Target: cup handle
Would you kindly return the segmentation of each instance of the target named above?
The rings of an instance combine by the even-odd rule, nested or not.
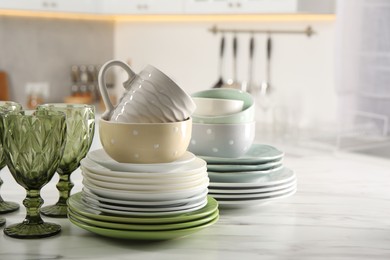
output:
[[[129,76],[128,80],[125,81],[127,84],[133,80],[136,76],[136,75],[132,70],[125,62],[118,60],[113,60],[106,62],[101,68],[98,75],[98,83],[100,92],[104,103],[106,107],[106,111],[102,117],[108,120],[113,112],[115,108],[111,102],[110,98],[109,97],[106,85],[105,75],[107,70],[111,67],[114,66],[118,66],[125,70]]]

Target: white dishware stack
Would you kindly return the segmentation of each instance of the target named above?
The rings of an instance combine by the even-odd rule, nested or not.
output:
[[[205,161],[188,152],[179,160],[170,163],[144,164],[118,163],[107,155],[103,149],[98,149],[90,152],[81,162],[81,167],[83,178],[83,186],[82,191],[71,196],[69,200],[69,219],[79,227],[104,236],[127,239],[142,240],[159,240],[172,239],[192,234],[215,223],[219,217],[218,204],[212,197],[208,196],[208,190],[209,180]]]
[[[103,148],[89,152],[81,162],[83,185],[82,191],[71,196],[68,202],[70,221],[79,227],[104,236],[127,239],[146,240],[160,240],[177,238],[191,234],[215,223],[219,219],[218,202],[208,194],[209,180],[205,161],[187,150],[191,136],[192,124],[191,114],[195,108],[191,98],[161,72],[150,66],[138,75],[134,74],[128,66],[119,61],[110,61],[103,66],[99,74],[99,86],[104,96],[104,73],[111,65],[118,65],[126,70],[137,86],[125,86],[127,91],[122,98],[120,103],[115,107],[110,103],[106,104],[107,110],[99,122],[99,135]],[[156,99],[148,99],[153,93],[152,89],[159,89],[158,99],[164,106],[156,105]],[[130,112],[140,106],[137,114]],[[141,110],[146,106],[150,106],[150,110]],[[177,95],[168,95],[173,92]],[[176,115],[171,118],[172,112]],[[124,83],[129,84],[130,80]]]
[[[200,98],[203,106],[207,106],[207,102],[210,102],[210,107],[215,107],[213,99],[234,100],[243,100],[244,104],[242,110],[230,113],[223,113],[223,107],[216,108],[213,114],[206,115],[195,110],[193,116],[193,132],[189,150],[207,162],[207,170],[210,181],[209,190],[209,195],[216,199],[221,207],[242,207],[262,205],[288,197],[294,194],[297,188],[297,180],[294,172],[283,164],[284,153],[275,147],[269,145],[254,142],[255,136],[253,100],[250,94],[234,89],[221,88],[198,92],[193,94],[196,104]],[[201,111],[208,111],[204,107]],[[216,113],[220,110],[221,114]]]

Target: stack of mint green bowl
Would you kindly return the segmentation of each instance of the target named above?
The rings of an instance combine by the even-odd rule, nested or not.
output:
[[[253,97],[249,93],[234,89],[222,88],[195,92],[191,97],[200,98],[207,98],[233,100],[243,100],[243,107],[241,111],[232,114],[207,116],[197,114],[197,108],[192,116],[193,122],[192,137],[188,150],[196,154],[204,156],[227,157],[236,158],[246,153],[253,143],[255,136],[255,120],[254,122],[255,109]]]

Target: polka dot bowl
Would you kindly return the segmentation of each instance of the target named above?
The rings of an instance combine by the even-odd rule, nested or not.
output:
[[[100,140],[104,150],[111,158],[120,163],[166,163],[175,161],[185,153],[189,145],[192,131],[192,119],[190,118],[184,121],[163,123],[128,123],[114,122],[100,119],[99,124],[99,130]]]
[[[226,115],[222,115],[204,116],[193,114],[192,117],[194,123],[211,124],[229,124],[246,123],[254,121],[255,108],[254,101],[252,95],[246,92],[240,90],[227,88],[218,88],[216,89],[211,89],[198,92],[192,94],[191,96],[194,98],[206,98],[223,99],[238,100],[242,100],[244,104],[242,110],[238,112]]]
[[[205,124],[193,123],[192,136],[188,149],[193,153],[200,156],[209,156],[218,157],[235,158],[239,157],[247,152],[253,143],[255,136],[255,121],[247,123],[231,124]]]

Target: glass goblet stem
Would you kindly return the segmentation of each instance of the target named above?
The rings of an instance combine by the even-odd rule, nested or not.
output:
[[[63,174],[59,174],[59,181],[56,185],[57,188],[59,192],[59,199],[56,205],[67,205],[67,199],[69,198],[71,191],[74,186],[74,185],[71,181],[70,177],[70,173],[61,173]]]
[[[63,172],[59,172],[59,180],[57,184],[56,185],[57,189],[59,192],[59,199],[55,205],[48,206],[42,207],[40,211],[43,215],[51,217],[60,218],[66,218],[67,216],[68,211],[67,206],[67,201],[70,196],[71,191],[74,186],[70,179],[71,172],[67,173]]]
[[[23,200],[23,204],[26,208],[26,216],[23,222],[23,223],[28,224],[42,224],[43,222],[42,218],[41,218],[39,210],[43,203],[43,200],[40,195],[40,190],[38,189],[30,189],[32,190],[27,190],[27,195],[25,199]]]
[[[45,222],[42,220],[39,209],[43,203],[43,199],[41,198],[39,189],[35,189],[27,190],[27,197],[23,200],[23,204],[26,208],[26,216],[22,223],[15,224],[8,226],[4,229],[4,233],[10,237],[21,238],[35,238],[48,237],[57,234],[61,231],[61,226],[57,224]]]

